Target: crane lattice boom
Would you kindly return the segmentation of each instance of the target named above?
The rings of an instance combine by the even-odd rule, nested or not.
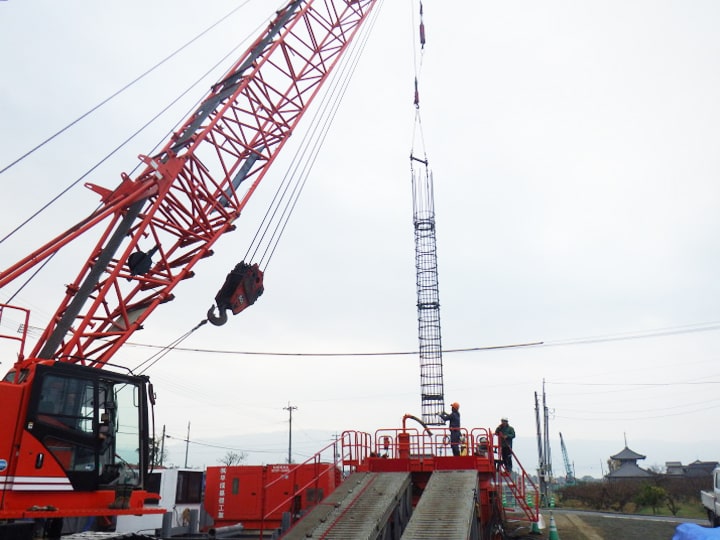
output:
[[[559,433],[560,437],[561,449],[563,457],[564,465],[566,473],[566,483],[571,484],[575,482],[575,477],[573,469],[570,462],[566,446],[561,432]]]
[[[29,317],[26,309],[20,358],[0,383],[0,407],[6,419],[0,423],[0,537],[5,538],[13,519],[48,519],[59,537],[64,517],[130,515],[162,512],[158,506],[145,503],[154,497],[148,483],[153,456],[152,409],[155,394],[147,376],[103,370],[116,352],[160,304],[173,300],[175,286],[192,276],[196,263],[212,254],[212,248],[222,235],[234,229],[234,224],[309,106],[379,0],[290,0],[235,64],[231,67],[156,155],[140,157],[145,167],[133,178],[123,173],[120,185],[113,190],[86,183],[101,199],[100,208],[71,228],[0,273],[0,287],[7,286],[91,230],[97,233],[96,243],[32,351],[25,358],[23,352]],[[262,292],[259,265],[237,265],[230,283],[242,283],[256,275],[252,298],[243,299],[248,305]],[[241,309],[224,297],[225,284],[216,298],[219,308]],[[6,310],[19,308],[0,304],[0,319]]]
[[[85,232],[105,224],[96,245],[29,357],[58,360],[98,367],[103,366],[159,304],[172,300],[175,286],[193,275],[192,269],[199,260],[212,255],[212,247],[222,235],[234,229],[234,223],[322,85],[377,0],[293,0],[278,12],[271,24],[212,89],[199,106],[156,156],[142,158],[145,169],[134,178],[123,175],[121,184],[112,191],[90,184],[86,185],[101,196],[102,208],[0,274],[0,287],[5,286]]]

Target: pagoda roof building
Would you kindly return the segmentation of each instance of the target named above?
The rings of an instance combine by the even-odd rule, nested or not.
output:
[[[621,452],[609,457],[620,462],[629,461],[636,461],[640,459],[645,459],[646,456],[633,451],[626,446]]]
[[[616,468],[606,475],[606,479],[629,479],[648,478],[655,475],[651,472],[643,469],[637,465],[637,461],[647,457],[634,451],[625,446],[623,450],[609,458],[620,464]]]

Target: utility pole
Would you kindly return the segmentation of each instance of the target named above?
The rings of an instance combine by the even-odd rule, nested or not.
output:
[[[161,444],[159,464],[161,468],[163,466],[164,458],[164,449],[166,434],[166,425],[163,425]]]
[[[340,436],[340,435],[336,433],[332,435],[334,440],[333,447],[333,463],[336,464],[338,463],[338,443]]]
[[[288,401],[288,406],[283,409],[289,411],[289,432],[288,455],[288,464],[292,464],[292,416],[293,410],[297,410],[297,406],[291,406]]]
[[[552,464],[550,443],[549,426],[549,409],[547,405],[545,386],[545,381],[543,378],[543,385],[542,400],[543,406],[544,428],[544,450],[543,450],[545,462],[545,471],[548,477],[547,479],[552,485],[553,477]],[[549,491],[552,491],[551,486]]]
[[[535,392],[535,408],[538,454],[538,473],[540,488],[541,504],[548,504],[552,491],[552,479],[553,481],[549,428],[549,411],[545,389],[545,381],[543,378],[542,395],[542,428],[541,425],[541,419],[540,406],[537,392]]]
[[[186,469],[188,466],[188,452],[189,448],[190,432],[190,422],[188,422],[187,432],[186,441],[185,439],[186,444],[185,461],[184,465]]]
[[[540,414],[538,398],[538,393],[535,391],[535,405],[536,425],[538,454],[538,473],[540,489],[541,505],[546,505],[548,500],[548,483],[547,468],[543,448],[543,444],[541,428]]]

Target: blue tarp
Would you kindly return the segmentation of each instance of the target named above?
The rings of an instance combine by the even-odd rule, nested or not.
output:
[[[675,533],[672,538],[672,540],[720,540],[720,528],[711,528],[703,527],[699,525],[691,523],[684,523],[677,526]]]

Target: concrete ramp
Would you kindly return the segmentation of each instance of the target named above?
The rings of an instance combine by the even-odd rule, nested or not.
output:
[[[474,470],[444,470],[433,472],[425,489],[402,536],[402,540],[440,539],[473,540],[479,537],[475,502],[478,483],[478,473]]]
[[[390,540],[399,539],[412,511],[412,491],[410,474],[406,472],[398,473],[354,473],[349,477],[325,499],[282,536],[283,540],[321,539],[350,540]]]

